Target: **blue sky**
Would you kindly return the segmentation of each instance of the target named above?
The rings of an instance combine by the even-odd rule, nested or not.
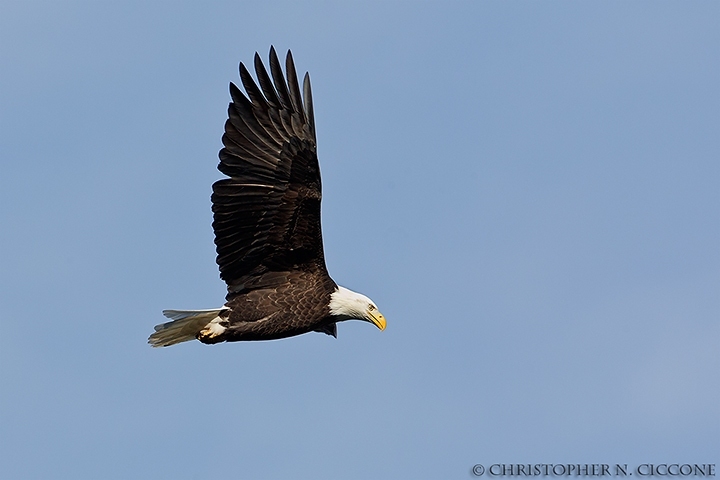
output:
[[[18,479],[469,478],[476,463],[720,463],[720,61],[720,6],[714,2],[487,2],[4,2],[0,7],[0,360],[1,477]],[[256,50],[265,58],[271,43],[282,53],[291,47],[299,72],[311,71],[323,183],[324,240],[329,271],[338,283],[371,296],[389,320],[384,333],[362,322],[341,323],[337,340],[317,333],[273,342],[206,346],[195,342],[164,349],[151,349],[145,342],[164,309],[219,308],[226,292],[216,270],[209,200],[228,100],[227,82],[238,80],[238,61],[250,63]]]

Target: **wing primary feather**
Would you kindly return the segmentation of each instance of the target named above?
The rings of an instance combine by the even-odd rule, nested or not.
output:
[[[244,64],[241,62],[239,67],[241,80],[246,91],[253,106],[266,110],[269,108],[266,100]]]
[[[295,66],[291,51],[288,50],[286,58],[286,71],[288,84],[289,88],[290,98],[293,104],[294,110],[300,114],[302,118],[302,123],[305,123],[305,115],[302,103],[302,99],[300,93]]]
[[[312,96],[311,85],[309,73],[306,72],[303,82],[303,93],[304,105],[307,119],[311,132],[312,139],[317,143],[316,137],[314,115],[313,99]]]
[[[277,55],[273,46],[271,46],[270,55],[270,67],[273,79],[273,81],[281,103],[284,108],[292,112],[293,108],[283,73]]]
[[[256,51],[254,59],[254,64],[257,77],[263,92],[270,106],[276,108],[280,107],[280,102],[275,89],[259,54]]]

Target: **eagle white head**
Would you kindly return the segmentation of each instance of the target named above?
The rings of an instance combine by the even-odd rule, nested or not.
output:
[[[386,321],[373,301],[364,295],[350,290],[339,285],[337,290],[331,294],[329,305],[330,312],[334,317],[339,317],[338,321],[353,319],[363,320],[372,323],[381,330],[386,329]]]

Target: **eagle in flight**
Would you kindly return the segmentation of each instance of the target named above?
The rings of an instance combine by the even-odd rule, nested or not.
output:
[[[277,339],[316,331],[337,337],[337,322],[352,319],[365,320],[384,330],[387,322],[373,301],[367,297],[336,284],[328,274],[324,258],[321,228],[321,180],[317,154],[313,104],[309,74],[305,74],[301,93],[291,52],[287,52],[284,75],[275,50],[271,46],[269,58],[270,76],[257,52],[253,58],[258,84],[241,62],[240,76],[246,95],[234,83],[229,84],[231,97],[218,170],[228,177],[214,183],[212,197],[213,225],[220,276],[227,284],[226,303],[220,308],[205,310],[167,310],[162,313],[172,321],[157,326],[148,341],[154,347],[168,346],[195,339],[207,344],[236,341]]]

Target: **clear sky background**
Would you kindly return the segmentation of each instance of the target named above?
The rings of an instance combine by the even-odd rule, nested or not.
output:
[[[720,4],[711,1],[499,2],[5,2],[0,5],[0,473],[2,479],[313,479],[470,478],[475,463],[720,463]],[[229,97],[228,82],[238,80],[238,61],[250,63],[256,50],[266,59],[271,43],[283,54],[291,47],[300,73],[310,71],[313,83],[323,188],[324,241],[329,271],[338,283],[371,296],[389,320],[384,333],[363,322],[341,323],[337,340],[317,333],[279,341],[206,346],[196,342],[153,350],[145,342],[164,309],[214,308],[223,305],[225,290],[215,264],[210,197]]]

